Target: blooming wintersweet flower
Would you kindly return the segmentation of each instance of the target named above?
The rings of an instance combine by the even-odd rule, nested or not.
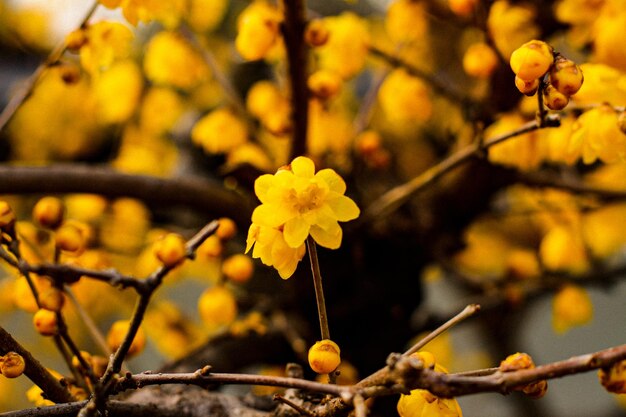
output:
[[[281,169],[274,175],[265,174],[255,181],[255,192],[262,203],[252,214],[252,223],[277,228],[282,228],[285,241],[289,247],[294,248],[301,246],[310,234],[317,243],[326,248],[335,249],[341,245],[342,231],[338,223],[355,219],[361,212],[353,200],[345,196],[346,185],[342,178],[332,169],[323,169],[316,173],[313,161],[305,157],[297,157],[287,169]]]
[[[338,223],[348,221],[358,217],[360,210],[354,202],[345,195],[346,185],[342,178],[332,169],[323,169],[315,173],[314,161],[305,157],[297,157],[289,166],[279,169],[275,175],[266,174],[258,178],[255,183],[255,191],[262,204],[255,209],[252,215],[252,224],[248,233],[246,253],[254,247],[252,257],[261,259],[264,264],[275,267],[283,279],[290,278],[305,253],[305,241],[310,234],[315,242],[326,248],[335,249],[340,246],[342,238],[342,230]]]

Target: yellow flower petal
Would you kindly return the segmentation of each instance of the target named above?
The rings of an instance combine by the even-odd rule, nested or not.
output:
[[[311,225],[302,218],[300,217],[295,217],[285,223],[283,232],[285,241],[291,248],[296,248],[302,245],[308,236]]]
[[[291,169],[293,173],[297,176],[306,178],[310,178],[314,176],[315,167],[313,161],[306,157],[301,156],[294,159],[291,164]]]
[[[274,182],[274,176],[269,174],[265,174],[257,178],[254,184],[255,193],[259,199],[262,203],[266,203],[268,196],[268,191],[272,186]]]
[[[336,221],[333,226],[326,230],[316,226],[312,226],[310,230],[311,235],[313,238],[319,245],[329,249],[337,249],[341,245],[342,237],[342,230]]]
[[[327,200],[327,203],[333,211],[338,221],[347,221],[352,220],[358,217],[360,213],[360,210],[354,201],[343,195],[341,195],[336,198]]]
[[[330,190],[336,192],[340,194],[344,194],[346,190],[346,186],[345,182],[334,170],[330,169],[321,169],[315,176],[316,178],[320,178],[328,185]]]

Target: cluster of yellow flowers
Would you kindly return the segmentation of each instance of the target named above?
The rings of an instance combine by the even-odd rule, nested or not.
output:
[[[268,174],[260,176],[255,182],[255,192],[262,204],[255,209],[252,216],[252,223],[248,233],[246,253],[254,246],[252,253],[253,258],[260,258],[264,264],[275,267],[283,279],[289,278],[294,272],[305,251],[305,242],[309,234],[319,245],[336,250],[342,242],[342,230],[338,223],[355,219],[359,214],[359,209],[351,199],[345,196],[346,185],[342,178],[332,169],[322,169],[316,173],[313,161],[305,157],[297,157],[290,165],[280,169],[273,175]]]

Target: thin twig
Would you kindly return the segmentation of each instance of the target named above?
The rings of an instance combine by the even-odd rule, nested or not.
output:
[[[49,67],[55,64],[59,61],[66,50],[66,44],[64,40],[52,50],[46,59],[42,62],[25,82],[23,86],[11,98],[9,102],[5,107],[0,114],[0,131],[3,130],[24,102],[31,94],[44,73]],[[79,27],[85,26],[96,10],[100,2],[95,1],[90,8],[82,20]]]
[[[116,381],[111,392],[116,393],[131,389],[138,389],[150,385],[162,385],[177,384],[194,385],[202,387],[207,387],[217,385],[257,385],[299,389],[311,392],[318,392],[348,398],[352,396],[353,389],[348,386],[341,386],[333,384],[328,384],[296,378],[248,374],[226,373],[212,373],[206,370],[200,370],[190,373],[145,373],[121,376]]]
[[[310,235],[307,239],[307,245],[311,266],[316,297],[321,336],[322,339],[330,339],[330,335],[324,295],[321,275],[315,242]]]
[[[108,356],[111,352],[103,336],[98,327],[88,313],[79,302],[72,290],[68,285],[64,285],[64,291],[73,305],[92,337],[92,338],[104,354]]]
[[[421,174],[405,183],[395,187],[388,191],[371,204],[364,212],[359,221],[359,225],[392,213],[419,191],[436,181],[444,175],[471,159],[490,147],[512,138],[541,128],[537,120],[533,120],[508,133],[491,138],[481,143],[475,142],[455,152]],[[560,125],[560,117],[557,113],[546,116],[545,127],[556,127]]]
[[[273,395],[273,400],[276,401],[280,402],[292,408],[296,411],[301,415],[307,416],[310,417],[315,417],[315,414],[281,395],[277,394]]]
[[[467,306],[459,313],[420,340],[409,349],[402,355],[407,356],[418,351],[425,346],[425,345],[450,328],[470,317],[480,310],[480,306],[477,304],[471,304]]]
[[[46,398],[54,402],[61,403],[70,402],[75,400],[66,388],[62,386],[60,382],[27,350],[18,343],[5,329],[0,326],[0,354],[3,355],[11,351],[18,353],[24,358],[26,366],[24,372],[26,376],[42,390]]]

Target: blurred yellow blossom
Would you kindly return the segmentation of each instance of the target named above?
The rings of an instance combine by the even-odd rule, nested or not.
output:
[[[103,123],[120,123],[125,121],[131,117],[137,107],[143,86],[143,80],[141,72],[135,61],[125,60],[116,63],[93,80],[93,89],[96,102],[98,119]]]
[[[183,89],[189,89],[196,86],[201,82],[206,80],[210,74],[208,67],[199,53],[179,34],[163,30],[151,38],[146,48],[143,65],[146,76],[149,80],[158,85],[167,85]]]
[[[92,74],[96,73],[111,66],[117,60],[124,59],[128,57],[130,53],[132,40],[134,36],[130,29],[121,23],[103,21],[87,26],[87,29],[76,29],[80,31],[85,30],[86,34],[87,40],[80,49],[80,58],[81,64],[86,71]]]
[[[580,152],[582,155],[582,160],[586,165],[595,162],[597,158],[606,163],[614,163],[620,161],[624,161],[626,157],[626,134],[620,131],[617,122],[617,112],[610,106],[606,105],[602,105],[586,112],[580,116],[574,126],[569,147],[569,152]]]
[[[345,79],[352,77],[361,70],[365,63],[367,56],[370,39],[370,37],[366,23],[362,18],[350,12],[345,12],[337,16],[328,17],[324,18],[324,22],[330,34],[328,42],[316,49],[319,57],[319,63],[321,68],[332,71],[340,75]]]
[[[504,58],[508,60],[513,51],[526,42],[539,36],[539,30],[534,22],[536,15],[536,11],[530,3],[526,2],[517,2],[513,3],[506,0],[497,0],[491,4],[487,22],[488,29],[497,49]]]
[[[541,242],[539,250],[541,261],[545,268],[554,271],[563,271],[575,274],[580,274],[586,272],[589,268],[589,262],[580,229],[565,225],[561,225],[553,228],[545,235]]]
[[[248,134],[246,125],[228,109],[224,108],[220,108],[211,112],[200,119],[194,126],[191,133],[192,141],[203,148],[206,152],[215,153],[226,153],[247,142]]]
[[[426,8],[426,3],[410,0],[395,0],[390,5],[387,11],[385,19],[385,28],[391,40],[397,43],[406,42],[412,42],[421,40],[428,29],[428,24]]]
[[[567,284],[560,289],[555,295],[553,301],[553,328],[558,333],[563,333],[571,329],[572,327],[585,325],[591,321],[593,317],[593,305],[589,296],[586,290],[579,286],[571,284]]]
[[[182,99],[176,92],[171,89],[163,87],[152,87],[144,95],[140,111],[140,123],[142,130],[158,134],[166,132],[172,129],[184,110],[184,104]]]
[[[189,11],[187,14],[186,18],[190,26],[197,32],[206,32],[215,29],[221,22],[228,9],[229,1],[227,0],[189,0]]]
[[[399,68],[394,70],[387,76],[382,84],[378,93],[378,98],[381,106],[384,111],[387,118],[392,121],[410,121],[408,120],[423,121],[428,120],[432,114],[432,105],[429,95],[429,87],[421,80],[412,76],[404,69]]]

